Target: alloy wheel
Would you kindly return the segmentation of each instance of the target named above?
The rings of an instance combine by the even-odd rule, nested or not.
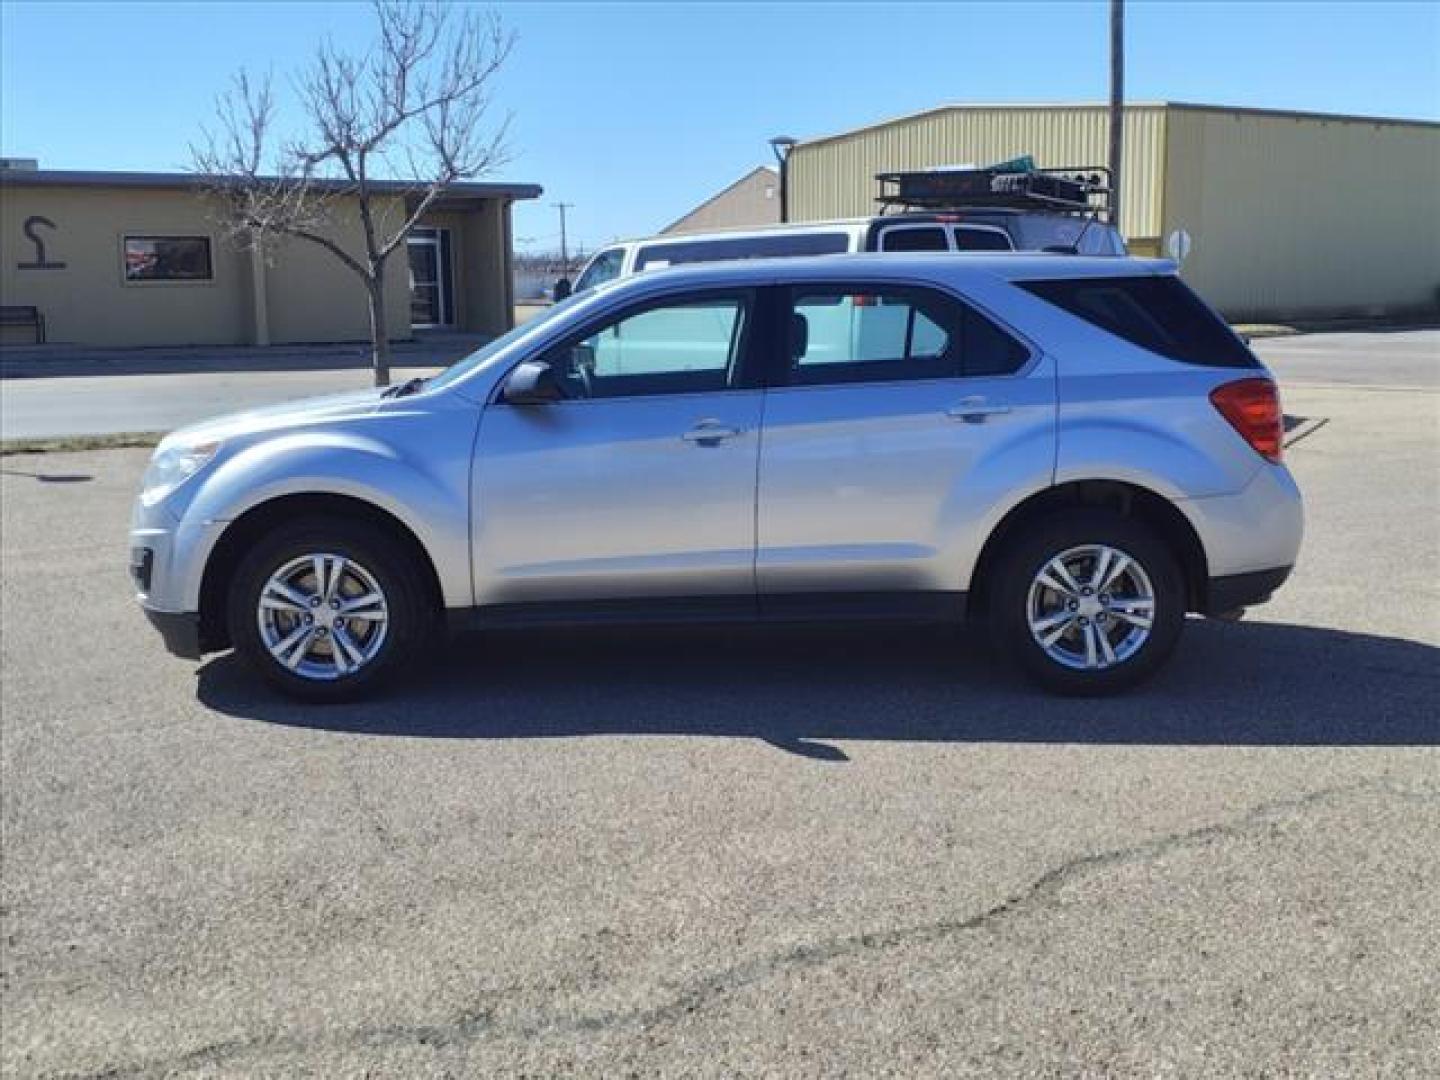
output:
[[[1107,544],[1088,544],[1067,549],[1046,562],[1033,577],[1028,592],[1026,614],[1031,636],[1051,660],[1074,670],[1101,670],[1122,664],[1142,648],[1152,633],[1156,603],[1154,587],[1143,566],[1129,554]]]
[[[310,680],[329,681],[352,675],[373,661],[385,643],[389,622],[389,611],[384,593],[372,573],[353,560],[335,553],[312,553],[293,558],[270,575],[259,595],[256,614],[261,641],[276,662],[297,675]]]

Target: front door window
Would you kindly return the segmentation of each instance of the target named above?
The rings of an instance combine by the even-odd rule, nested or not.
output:
[[[657,306],[626,316],[580,340],[551,351],[546,357],[571,398],[609,398],[725,391],[735,385],[748,304],[746,296],[720,296]]]

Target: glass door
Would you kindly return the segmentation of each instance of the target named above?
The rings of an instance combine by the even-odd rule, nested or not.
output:
[[[448,245],[443,242],[442,229],[416,229],[407,240],[411,294],[411,325],[415,328],[426,328],[449,324],[449,276],[446,257]]]

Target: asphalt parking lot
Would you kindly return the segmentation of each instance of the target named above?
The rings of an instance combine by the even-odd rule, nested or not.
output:
[[[123,529],[146,451],[4,457],[0,549],[0,778],[3,782],[3,1070],[6,1076],[505,1075],[1434,1075],[1440,1045],[1440,399],[1433,336],[1408,381],[1352,377],[1374,344],[1356,339],[1350,360],[1278,359],[1288,412],[1306,418],[1289,458],[1308,499],[1303,563],[1276,600],[1237,625],[1192,621],[1173,665],[1142,691],[1107,702],[1050,700],[1012,680],[960,635],[922,630],[644,632],[461,638],[424,681],[381,703],[313,711],[271,697],[223,655],[199,667],[168,657],[129,599]]]

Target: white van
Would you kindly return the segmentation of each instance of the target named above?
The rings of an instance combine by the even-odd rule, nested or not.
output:
[[[616,243],[595,253],[569,291],[582,291],[611,280],[648,270],[689,263],[860,252],[977,252],[1038,251],[1086,255],[1127,255],[1126,245],[1118,230],[1099,215],[1111,216],[1108,169],[1037,169],[1029,156],[986,168],[964,167],[878,174],[879,202],[886,212],[863,218],[773,226],[765,229],[649,238]]]
[[[1126,255],[1128,250],[1114,225],[1069,214],[1007,209],[989,209],[883,215],[823,222],[774,226],[751,231],[730,231],[622,241],[601,249],[591,258],[574,284],[574,292],[646,270],[691,263],[873,251],[896,252],[943,251],[1044,251],[1099,255]]]

